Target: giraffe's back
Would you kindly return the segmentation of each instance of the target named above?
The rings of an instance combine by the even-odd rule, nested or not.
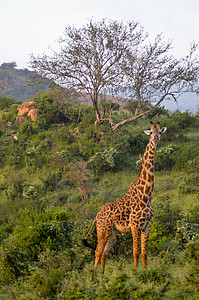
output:
[[[102,230],[104,228],[109,231],[116,229],[121,232],[131,232],[132,225],[137,225],[143,232],[147,223],[150,222],[153,216],[153,211],[151,206],[150,201],[144,202],[143,197],[135,196],[138,193],[135,191],[129,195],[129,192],[122,198],[120,200],[104,205],[98,214],[96,218],[97,224],[97,229]],[[132,198],[132,194],[133,193],[134,197]]]

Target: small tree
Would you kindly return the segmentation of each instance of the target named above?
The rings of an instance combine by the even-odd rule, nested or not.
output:
[[[65,176],[64,179],[70,181],[79,191],[83,200],[87,200],[88,198],[88,186],[91,179],[91,174],[90,174],[88,169],[87,168],[87,163],[85,162],[74,162],[69,165],[68,171]]]
[[[54,52],[52,58],[46,55],[36,58],[32,55],[31,65],[41,76],[49,78],[66,87],[89,96],[96,116],[96,120],[99,124],[108,119],[113,131],[119,127],[153,111],[163,100],[171,98],[175,100],[183,93],[197,91],[195,86],[198,81],[197,77],[199,69],[199,64],[198,59],[195,55],[197,48],[195,44],[191,47],[190,54],[183,59],[174,59],[173,56],[169,56],[168,52],[171,48],[171,42],[164,43],[162,35],[158,35],[153,43],[147,41],[147,35],[139,25],[134,22],[125,23],[114,21],[108,21],[104,20],[95,23],[91,20],[87,25],[79,29],[69,26],[65,30],[65,36],[59,40],[60,46],[60,53]],[[100,111],[99,102],[99,95],[105,93],[115,95],[126,93],[127,97],[131,94],[135,107],[131,117],[115,124],[112,119],[112,107],[108,111],[103,104]]]

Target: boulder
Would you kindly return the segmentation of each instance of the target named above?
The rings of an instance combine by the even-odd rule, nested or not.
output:
[[[32,109],[28,112],[28,116],[33,120],[31,121],[36,121],[37,119],[37,110],[38,109],[34,108]]]
[[[35,109],[36,109],[37,105],[36,105],[35,101],[28,101],[30,102],[25,102],[18,107],[18,114],[19,116],[23,116],[27,114],[30,110]]]
[[[12,127],[12,122],[8,121],[7,123],[7,127]]]
[[[19,126],[20,125],[24,123],[29,121],[26,119],[27,118],[22,117],[16,117],[16,122]]]

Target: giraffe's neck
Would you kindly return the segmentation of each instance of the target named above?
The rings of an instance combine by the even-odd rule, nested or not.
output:
[[[153,144],[151,140],[149,140],[149,141],[143,156],[142,163],[138,179],[139,179],[139,184],[142,186],[144,186],[143,191],[144,194],[147,195],[151,194],[153,190],[154,182],[154,159],[155,157],[156,145]]]

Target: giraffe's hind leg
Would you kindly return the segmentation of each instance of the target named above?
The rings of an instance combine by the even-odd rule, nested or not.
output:
[[[108,237],[106,236],[101,236],[99,237],[98,235],[98,242],[95,252],[95,264],[94,266],[96,271],[96,269],[98,264],[100,259],[101,259],[102,254],[104,250],[105,246],[107,242]]]
[[[111,234],[108,238],[102,254],[101,259],[101,272],[104,273],[104,271],[107,255],[108,257],[108,253],[111,247],[116,240],[116,234],[113,230]]]
[[[150,224],[146,229],[146,230],[141,232],[141,246],[142,260],[144,268],[148,267],[147,266],[147,257],[148,241],[150,229]]]
[[[140,229],[136,226],[133,226],[132,228],[133,244],[133,248],[134,264],[136,269],[138,265],[138,261],[140,252],[140,245],[141,233]]]

